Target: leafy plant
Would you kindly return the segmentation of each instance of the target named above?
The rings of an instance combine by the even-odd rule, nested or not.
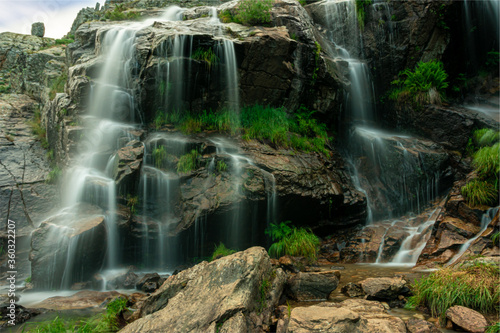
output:
[[[471,206],[488,205],[493,205],[497,197],[497,190],[492,185],[485,181],[476,180],[472,180],[461,188],[461,193],[464,198]]]
[[[127,205],[130,209],[131,214],[134,215],[136,212],[136,208],[135,208],[138,203],[138,196],[131,196],[129,193],[127,196]]]
[[[500,286],[498,282],[500,272],[498,266],[477,262],[472,265],[467,267],[463,266],[456,268],[444,268],[432,273],[431,274],[416,281],[412,286],[413,295],[409,299],[406,307],[411,309],[417,306],[425,306],[429,308],[432,316],[444,318],[446,310],[452,306],[459,305],[467,307],[483,313],[489,313],[497,310],[500,299]]]
[[[182,173],[186,173],[195,170],[198,166],[198,158],[200,155],[197,150],[192,150],[191,152],[180,157],[177,167],[177,172]]]
[[[314,86],[316,82],[318,76],[319,66],[320,57],[321,51],[321,46],[318,42],[314,42],[316,47],[314,52],[315,56],[315,67],[312,74],[312,80],[311,85]]]
[[[269,228],[264,232],[271,236],[273,243],[269,249],[270,256],[278,258],[284,255],[299,256],[303,256],[311,260],[316,260],[319,246],[320,243],[318,238],[310,229],[298,228],[289,225],[290,221],[278,223],[271,223]]]
[[[365,7],[372,4],[372,0],[355,0],[355,4],[358,22],[359,26],[361,30],[364,30],[364,27],[366,18]]]
[[[216,245],[211,257],[211,261],[218,259],[222,257],[230,255],[237,252],[236,250],[226,248],[226,246],[221,242],[218,244],[220,245]]]
[[[161,145],[160,146],[153,149],[152,155],[155,167],[159,169],[163,168],[165,166],[165,162],[167,155],[166,149],[165,146]]]
[[[216,168],[219,173],[224,172],[227,170],[227,164],[223,161],[221,160],[217,162]]]
[[[205,49],[201,48],[199,48],[195,50],[196,51],[192,54],[191,58],[195,60],[204,62],[206,65],[208,70],[210,71],[212,67],[212,66],[216,65],[219,61],[219,59],[215,53],[213,52],[212,48]]]
[[[234,22],[249,26],[262,25],[268,24],[271,20],[271,10],[273,6],[273,0],[241,0],[237,9],[237,14],[233,17]]]
[[[25,283],[31,283],[32,281],[31,276],[30,276],[25,279]]]
[[[48,173],[46,180],[44,181],[48,184],[55,184],[59,179],[62,174],[62,172],[60,168],[56,166]]]
[[[400,78],[390,83],[396,87],[390,93],[389,98],[398,102],[402,103],[409,99],[418,105],[426,103],[436,104],[440,104],[444,98],[444,90],[449,86],[447,81],[448,75],[444,69],[443,62],[432,60],[427,62],[419,62],[414,71],[407,69],[399,73]]]

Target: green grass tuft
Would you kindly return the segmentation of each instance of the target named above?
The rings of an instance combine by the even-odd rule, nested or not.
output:
[[[54,184],[58,181],[62,174],[62,172],[60,168],[56,166],[49,172],[45,181],[48,184]]]
[[[266,230],[266,234],[270,235],[274,242],[269,249],[270,256],[277,258],[285,255],[296,256],[303,256],[313,261],[316,261],[320,242],[318,238],[310,229],[298,228],[289,225],[290,221],[278,223],[271,223],[269,228]]]
[[[62,38],[64,39],[56,39],[55,41],[56,45],[65,45],[73,43],[75,41],[72,39],[66,39]]]
[[[230,255],[237,252],[236,250],[226,248],[226,246],[221,242],[218,244],[220,245],[216,245],[211,257],[211,261],[218,259],[222,257]]]
[[[490,146],[496,143],[500,140],[500,131],[496,131],[488,128],[482,128],[484,129],[480,129],[473,132],[473,140],[474,144],[478,147]]]
[[[200,61],[205,63],[209,71],[211,70],[213,66],[217,65],[219,61],[219,59],[215,53],[213,52],[212,48],[205,49],[201,48],[199,48],[195,50],[196,51],[192,54],[191,58],[195,60]]]
[[[473,207],[481,205],[486,205],[490,206],[495,204],[497,197],[498,193],[494,186],[485,181],[476,180],[472,180],[460,189],[462,195],[469,205]]]
[[[482,147],[474,154],[473,159],[473,165],[476,169],[479,176],[483,179],[493,178],[497,178],[500,171],[500,143],[498,142],[492,146]]]
[[[264,25],[268,25],[271,21],[271,10],[273,6],[273,0],[241,0],[238,6],[236,15],[232,18],[234,22],[249,26]]]
[[[194,170],[198,167],[198,158],[200,155],[197,150],[192,150],[191,152],[184,155],[180,157],[179,162],[178,160],[177,171],[179,173],[187,173]]]
[[[490,326],[488,326],[485,332],[486,333],[500,333],[500,322],[496,322]]]
[[[154,149],[153,150],[152,155],[155,167],[159,169],[160,169],[166,166],[165,165],[167,154],[165,146],[161,145],[160,146]]]
[[[429,309],[432,316],[444,318],[446,310],[452,306],[459,305],[467,307],[483,313],[492,313],[498,310],[498,305],[500,301],[500,285],[498,282],[500,276],[499,268],[495,265],[477,262],[468,267],[448,268],[444,268],[432,273],[428,276],[417,281],[412,285],[412,289],[414,296],[410,297],[406,307],[411,309],[417,306],[425,306]]]

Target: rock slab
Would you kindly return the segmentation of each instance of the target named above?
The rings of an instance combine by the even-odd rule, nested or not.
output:
[[[467,332],[480,333],[485,332],[488,323],[484,316],[479,313],[478,312],[463,306],[453,306],[446,311],[446,318],[451,321],[454,327],[457,326],[461,329]]]

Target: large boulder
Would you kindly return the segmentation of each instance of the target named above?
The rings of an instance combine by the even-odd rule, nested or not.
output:
[[[390,300],[396,299],[399,295],[403,295],[408,294],[410,290],[407,285],[407,281],[400,277],[391,278],[385,277],[380,278],[369,278],[364,280],[359,283],[364,292],[368,297],[369,299]]]
[[[145,301],[138,311],[139,319],[125,327],[121,332],[183,332],[190,331],[205,332],[217,327],[224,331],[261,332],[263,328],[259,325],[268,323],[271,313],[279,300],[285,281],[285,275],[281,269],[273,270],[268,254],[263,247],[254,247],[219,259],[210,263],[204,262],[168,278],[162,286]]]
[[[446,311],[446,318],[451,322],[453,327],[458,328],[467,332],[480,333],[484,333],[488,325],[488,322],[483,315],[473,310],[466,307],[460,306],[453,306]]]
[[[31,31],[31,35],[39,37],[44,37],[45,31],[45,27],[43,22],[36,22],[32,24]]]
[[[340,271],[327,271],[325,272],[315,272],[311,273],[301,272],[298,273],[287,281],[287,292],[290,298],[300,301],[313,300],[322,300],[327,299],[331,292],[337,288],[340,278]]]
[[[383,305],[378,302],[363,300],[347,300],[340,303],[321,303],[317,305],[306,307],[297,307],[292,310],[288,326],[288,332],[292,333],[313,332],[327,332],[331,333],[352,332],[394,333],[397,332],[406,333],[406,328],[404,323],[400,318],[388,315]]]

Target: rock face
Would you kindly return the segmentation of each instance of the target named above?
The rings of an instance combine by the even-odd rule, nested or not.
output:
[[[44,23],[40,22],[35,22],[37,23],[33,23],[31,29],[31,35],[39,37],[44,37],[45,32],[45,28]]]
[[[399,318],[387,314],[383,306],[378,302],[362,300],[347,300],[340,303],[320,303],[322,304],[306,307],[298,307],[293,309],[290,318],[287,332],[293,333],[318,332],[329,332],[333,333],[348,332],[377,332],[379,333],[406,332],[406,328],[404,322]]]
[[[38,308],[57,310],[78,309],[94,308],[103,305],[101,304],[107,300],[109,300],[122,295],[115,291],[106,292],[92,291],[81,291],[71,296],[58,296],[49,298],[35,305]]]
[[[287,294],[293,299],[298,301],[315,300],[323,300],[328,298],[329,294],[337,288],[340,278],[340,271],[325,271],[327,272],[311,273],[298,272],[298,273],[287,281]]]
[[[138,312],[141,318],[125,327],[121,332],[184,332],[188,331],[209,332],[216,327],[225,332],[262,332],[261,325],[267,323],[274,308],[279,300],[285,281],[285,276],[281,269],[273,270],[269,257],[264,248],[254,247],[214,261],[210,263],[204,262],[168,278],[161,288],[144,301]]]
[[[457,327],[467,332],[480,333],[485,332],[488,323],[484,316],[477,312],[471,309],[461,306],[453,306],[446,311],[446,318],[452,322],[453,327]]]

